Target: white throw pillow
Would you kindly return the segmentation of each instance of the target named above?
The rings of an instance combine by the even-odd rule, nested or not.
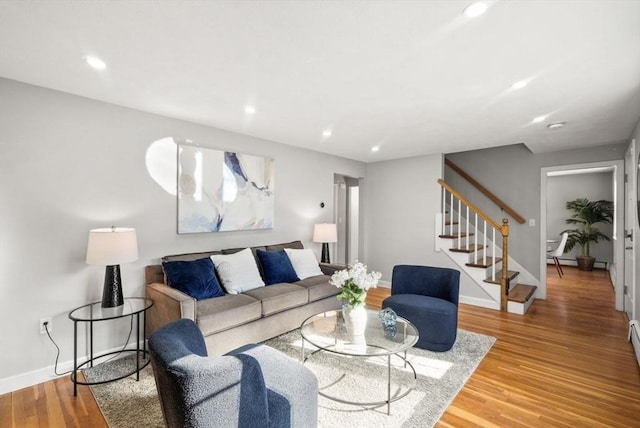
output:
[[[312,250],[308,249],[292,249],[284,248],[292,264],[297,275],[301,280],[307,278],[314,276],[323,275],[316,257]]]
[[[221,282],[228,294],[236,294],[265,286],[258,270],[256,262],[251,250],[247,248],[234,254],[220,255],[213,255],[210,257],[214,264],[216,271]]]

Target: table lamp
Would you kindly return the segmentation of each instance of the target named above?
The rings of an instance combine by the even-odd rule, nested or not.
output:
[[[337,242],[337,231],[336,224],[322,223],[324,224],[315,224],[314,227],[313,241],[316,242],[322,243],[322,248],[321,263],[330,263],[329,246],[327,244]]]
[[[90,230],[87,249],[86,264],[106,266],[102,302],[102,308],[108,308],[117,307],[123,304],[123,298],[122,287],[119,264],[132,262],[138,259],[138,253],[136,233],[135,229],[131,228],[124,228],[110,227]]]

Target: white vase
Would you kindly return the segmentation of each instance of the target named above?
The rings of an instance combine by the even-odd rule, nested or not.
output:
[[[349,306],[345,305],[343,308],[343,316],[345,321],[345,325],[348,333],[352,336],[363,336],[366,328],[367,320],[367,313],[364,304],[353,308]]]

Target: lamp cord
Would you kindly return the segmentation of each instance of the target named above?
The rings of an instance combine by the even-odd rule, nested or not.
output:
[[[60,349],[52,337],[48,328],[48,323],[44,323],[44,326],[46,333],[50,340],[56,348],[57,350],[54,367],[54,373],[58,376],[60,376],[71,373],[74,370],[70,370],[66,372],[60,373],[57,372],[57,369],[60,352]]]
[[[60,348],[52,337],[48,328],[48,323],[44,323],[44,326],[46,333],[50,340],[57,349],[54,366],[54,373],[58,376],[66,375],[74,371],[73,370],[65,371],[67,372],[58,373],[57,369],[60,353]],[[125,343],[120,351],[119,351],[106,360],[101,362],[101,364],[109,361],[120,355],[127,347],[129,343],[131,336],[133,328],[133,317],[130,317],[130,329]]]

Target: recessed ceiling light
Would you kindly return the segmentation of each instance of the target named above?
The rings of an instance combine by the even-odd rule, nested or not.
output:
[[[550,129],[557,129],[562,128],[565,124],[566,126],[566,122],[556,122],[548,125],[546,126]]]
[[[542,115],[542,116],[535,117],[532,121],[534,123],[539,123],[544,121],[547,117],[546,115]]]
[[[469,18],[474,18],[480,16],[486,12],[488,8],[487,4],[483,2],[474,2],[465,8],[463,12],[464,15]]]
[[[323,137],[327,138],[332,136],[332,131],[329,129],[325,130],[324,130],[322,134]]]
[[[380,149],[380,147],[378,146],[373,146],[371,149],[372,152],[378,152]]]
[[[514,89],[521,89],[527,86],[528,82],[527,80],[522,80],[512,84],[511,88]]]
[[[106,64],[104,61],[97,57],[93,56],[86,56],[85,59],[88,64],[93,68],[97,70],[102,70],[106,68]]]
[[[251,106],[245,106],[244,111],[248,114],[254,114],[256,111],[255,107]]]

